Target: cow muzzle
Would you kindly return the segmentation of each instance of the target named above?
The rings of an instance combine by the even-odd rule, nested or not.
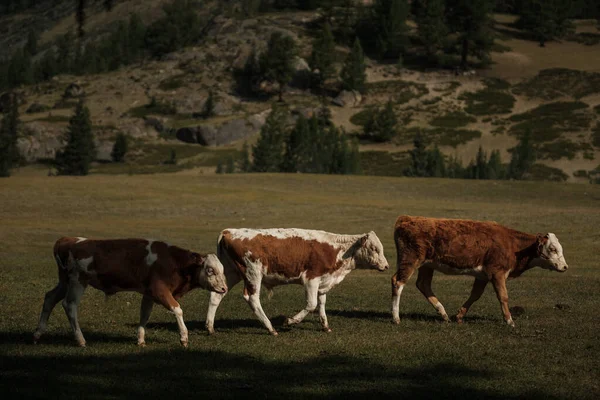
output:
[[[557,271],[562,273],[563,272],[567,271],[568,267],[568,266],[569,265],[565,264],[561,266],[557,266],[556,269]]]
[[[387,264],[384,266],[378,266],[377,269],[381,272],[385,271],[389,269],[389,265]]]

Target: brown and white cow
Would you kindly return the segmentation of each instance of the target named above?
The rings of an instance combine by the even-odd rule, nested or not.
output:
[[[397,272],[392,278],[392,315],[394,323],[399,323],[399,303],[402,290],[413,273],[418,269],[417,287],[445,320],[449,320],[444,308],[432,291],[431,286],[432,277],[435,270],[448,274],[469,275],[474,276],[475,280],[470,296],[459,311],[456,317],[458,322],[462,324],[463,318],[472,304],[480,298],[488,282],[491,281],[494,288],[507,324],[515,327],[509,310],[506,283],[507,278],[516,278],[527,270],[536,267],[563,272],[568,269],[559,240],[553,233],[534,235],[517,231],[493,222],[484,222],[468,220],[401,216],[396,220],[394,236],[397,252]]]
[[[85,346],[85,341],[78,322],[78,306],[85,289],[89,285],[110,295],[120,291],[136,291],[143,294],[138,331],[138,345],[145,346],[145,327],[150,315],[154,302],[161,304],[175,315],[179,328],[181,345],[188,346],[188,332],[184,323],[182,310],[177,300],[192,289],[199,287],[224,294],[227,290],[222,264],[215,254],[203,255],[158,241],[139,239],[91,240],[85,238],[63,237],[54,244],[54,255],[58,268],[59,281],[56,287],[46,294],[37,330],[33,335],[36,343],[46,329],[48,319],[55,305],[61,300],[79,346]]]
[[[307,304],[304,309],[286,321],[287,326],[299,323],[319,306],[320,321],[324,330],[330,332],[325,311],[326,293],[345,278],[350,271],[356,268],[376,268],[382,271],[388,269],[389,265],[384,255],[382,244],[374,232],[356,235],[342,235],[315,230],[293,229],[225,229],[219,237],[217,254],[224,266],[229,289],[242,280],[244,281],[244,297],[256,315],[271,334],[278,335],[263,310],[260,301],[261,286],[271,289],[275,286],[287,284],[300,284],[304,286]],[[214,319],[216,311],[225,294],[212,292],[210,298],[206,326],[209,333],[214,333]]]

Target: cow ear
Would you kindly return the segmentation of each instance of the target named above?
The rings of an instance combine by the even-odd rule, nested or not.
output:
[[[546,234],[538,233],[536,239],[537,247],[540,252],[542,249],[542,248],[547,241],[548,239],[548,235]]]
[[[206,258],[198,253],[193,252],[190,258],[191,264],[203,264]]]
[[[361,236],[360,242],[360,246],[364,246],[367,243],[369,236],[368,234],[366,235],[362,237]]]

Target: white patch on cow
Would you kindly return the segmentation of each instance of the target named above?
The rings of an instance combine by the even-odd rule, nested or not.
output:
[[[79,243],[87,240],[87,238],[81,237],[77,237],[78,241],[77,239],[76,243]]]
[[[441,272],[448,275],[468,275],[483,279],[487,279],[487,274],[484,272],[482,264],[473,268],[454,268],[448,265],[428,260],[422,264],[428,264],[428,267],[432,268],[437,271]]]
[[[347,267],[343,267],[338,269],[330,274],[325,274],[320,277],[319,293],[322,294],[326,293],[338,284],[343,281],[346,276],[350,273],[352,269]]]
[[[77,270],[84,273],[89,274],[91,271],[89,269],[90,264],[93,262],[93,256],[92,256],[88,258],[80,259],[76,260]]]
[[[563,272],[568,268],[568,266],[564,257],[563,249],[557,238],[555,234],[549,232],[546,236],[548,239],[546,243],[542,249],[542,254],[545,259],[551,264],[552,269]]]
[[[252,229],[245,228],[238,229],[226,229],[230,234],[232,239],[245,240],[250,240],[259,235],[270,236],[280,239],[298,238],[306,240],[314,240],[320,243],[325,243],[335,245],[339,243],[354,242],[364,235],[341,235],[319,230],[310,230],[295,228]]]
[[[148,244],[146,247],[148,253],[145,259],[148,266],[151,266],[158,258],[157,254],[152,252],[151,248],[154,241],[150,240],[148,240]]]

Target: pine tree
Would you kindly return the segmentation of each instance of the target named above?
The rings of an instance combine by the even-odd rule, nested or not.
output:
[[[12,92],[0,125],[0,177],[9,177],[11,169],[14,167],[19,160],[19,152],[17,146],[19,120],[18,103],[17,96]]]
[[[536,160],[535,148],[531,142],[531,135],[528,130],[520,139],[519,144],[512,150],[512,154],[508,172],[509,178],[518,180],[526,178]]]
[[[413,143],[413,149],[409,151],[411,159],[411,165],[404,173],[409,176],[423,177],[428,175],[427,167],[428,161],[428,153],[426,149],[427,145],[424,139],[420,133],[417,133],[414,138]]]
[[[137,13],[132,13],[129,20],[128,32],[129,36],[128,40],[130,49],[130,55],[133,61],[137,61],[143,53],[145,44],[146,27],[140,17]]]
[[[487,154],[483,149],[481,145],[479,147],[474,166],[473,179],[489,179],[487,169],[488,165]]]
[[[39,36],[36,30],[34,29],[30,29],[25,47],[25,51],[27,51],[32,56],[36,54],[38,50],[38,44]]]
[[[422,2],[417,14],[418,34],[429,56],[433,56],[439,48],[440,49],[447,35],[448,31],[445,21],[445,4],[444,0],[427,0]]]
[[[228,174],[231,174],[235,172],[235,165],[233,157],[228,157],[224,172]]]
[[[488,171],[488,179],[504,179],[504,168],[501,161],[501,156],[499,150],[493,150],[488,161],[487,169]]]
[[[223,164],[221,160],[219,160],[216,168],[215,173],[219,174],[223,174],[224,172],[224,168]]]
[[[246,141],[243,145],[242,148],[240,157],[238,161],[238,170],[241,172],[250,172],[252,165],[250,161],[249,154],[249,147]]]
[[[377,50],[381,58],[396,59],[405,51],[405,47],[408,42],[408,27],[406,23],[409,10],[408,4],[406,0],[376,0],[374,5],[375,19],[373,25],[377,30]]]
[[[78,35],[80,38],[84,36],[85,32],[84,30],[84,26],[86,18],[85,10],[86,4],[86,0],[77,0],[76,19],[77,23]]]
[[[317,86],[322,88],[326,80],[333,76],[335,73],[334,60],[335,62],[335,43],[329,23],[325,23],[319,36],[314,41],[312,45],[312,52],[309,61],[309,63],[313,71],[317,70],[316,77],[316,82]]]
[[[82,98],[78,103],[74,114],[69,123],[66,134],[67,145],[63,150],[56,153],[55,164],[59,175],[87,175],[89,171],[90,165],[96,155],[96,149],[91,124],[89,111]]]
[[[355,90],[361,93],[365,93],[366,73],[366,68],[363,50],[360,43],[360,39],[356,38],[350,54],[348,56],[345,61],[340,76],[345,90]]]
[[[546,42],[553,39],[562,37],[573,27],[572,23],[568,20],[575,6],[575,2],[571,0],[524,0],[520,8],[520,17],[517,22],[517,26],[532,33],[541,47],[544,47]]]
[[[273,32],[269,40],[267,50],[260,56],[260,67],[266,79],[276,82],[279,86],[279,101],[283,101],[283,93],[285,85],[291,81],[294,73],[294,69],[293,62],[297,52],[296,44],[293,38],[280,32]]]
[[[446,177],[451,178],[465,178],[465,171],[463,167],[462,162],[457,156],[450,156],[446,164]]]
[[[310,127],[309,122],[302,114],[298,118],[294,127],[287,136],[285,142],[285,154],[282,163],[281,170],[284,172],[306,172],[306,168],[309,163],[310,157],[312,156],[310,139]]]
[[[283,159],[283,147],[285,136],[284,132],[285,128],[286,112],[280,107],[274,107],[272,111],[267,118],[265,123],[261,129],[259,138],[257,142],[253,147],[253,158],[252,171],[257,172],[279,172]]]
[[[111,153],[111,159],[115,162],[123,162],[125,156],[128,151],[128,140],[126,135],[121,132],[117,134],[116,140],[113,146]]]
[[[254,94],[256,86],[262,77],[261,67],[259,63],[259,59],[257,56],[256,49],[253,48],[252,51],[246,60],[243,68],[234,70],[234,78],[236,82],[236,89],[241,95],[250,96]]]
[[[446,14],[450,31],[458,34],[459,41],[461,49],[461,67],[466,69],[468,62],[467,56],[473,55],[484,62],[488,62],[490,52],[494,42],[494,34],[492,30],[492,20],[491,15],[494,5],[494,0],[446,0]]]
[[[202,117],[207,118],[211,117],[215,115],[215,97],[212,90],[209,90],[208,96],[207,99],[204,104],[202,112]]]
[[[397,133],[397,127],[398,121],[394,111],[392,100],[389,100],[384,108],[375,112],[374,111],[364,127],[364,135],[371,138],[373,140],[380,142],[388,141],[395,137]]]
[[[427,173],[426,175],[430,177],[446,177],[446,169],[445,160],[443,155],[436,144],[433,150],[427,152],[427,165],[426,169]]]

